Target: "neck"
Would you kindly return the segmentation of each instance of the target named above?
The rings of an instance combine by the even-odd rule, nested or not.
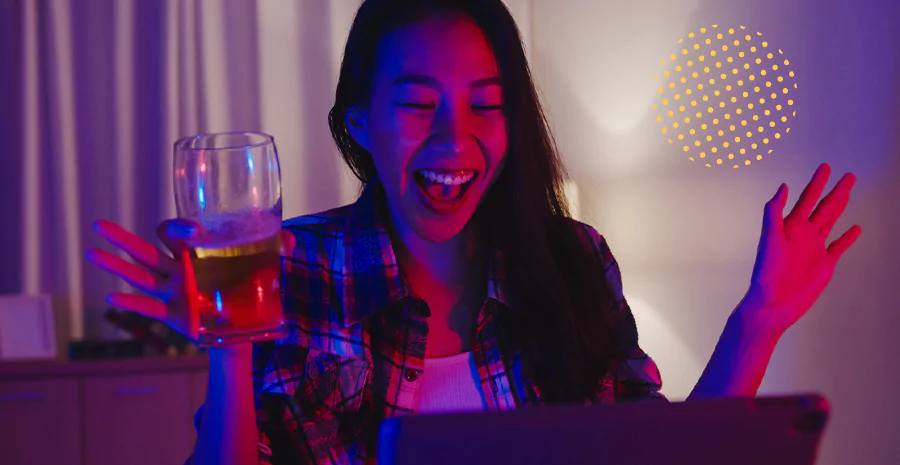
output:
[[[478,262],[477,236],[474,232],[474,228],[470,224],[454,237],[446,241],[440,242],[430,242],[420,237],[413,231],[396,231],[395,251],[398,261],[412,281],[426,280],[440,284],[444,288],[460,291],[470,282]]]
[[[405,274],[412,292],[419,298],[425,301],[430,311],[428,322],[428,342],[425,351],[426,358],[445,356],[471,350],[476,331],[477,314],[484,300],[486,273],[484,254],[477,253],[476,236],[469,226],[452,239],[439,243],[428,242],[413,234],[396,241],[395,251],[401,268]]]
[[[426,303],[430,312],[428,320],[428,342],[425,351],[425,357],[438,357],[459,353],[470,349],[475,338],[477,314],[484,300],[485,285],[487,278],[487,256],[479,246],[477,230],[471,221],[454,238],[441,242],[431,242],[422,238],[410,228],[390,224],[391,240],[397,260],[412,292]]]

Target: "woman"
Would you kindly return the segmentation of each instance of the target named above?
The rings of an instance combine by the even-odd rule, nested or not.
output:
[[[516,26],[500,0],[368,0],[360,7],[346,45],[334,106],[328,116],[332,133],[345,161],[365,186],[356,204],[284,222],[283,293],[291,337],[275,342],[210,350],[210,379],[205,408],[198,412],[199,434],[192,463],[361,463],[374,461],[378,422],[387,417],[410,413],[505,409],[540,404],[661,400],[659,371],[638,345],[635,322],[622,293],[619,269],[604,238],[590,227],[569,218],[561,187],[564,173],[537,98]],[[854,177],[847,174],[813,212],[830,173],[823,164],[786,220],[782,216],[788,192],[784,184],[766,206],[758,257],[747,294],[733,312],[712,357],[690,398],[755,394],[779,336],[805,313],[827,285],[839,257],[860,235],[856,226],[825,249],[826,238],[847,204]],[[110,303],[153,316],[189,335],[183,264],[111,223],[98,222],[97,231],[151,271],[95,250],[88,257],[158,299],[114,294]],[[177,258],[192,232],[191,224],[176,220],[162,223],[159,235]]]

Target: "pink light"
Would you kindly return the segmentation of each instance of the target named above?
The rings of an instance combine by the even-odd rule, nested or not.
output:
[[[205,172],[206,170],[206,164],[205,162],[201,164],[200,169],[201,172]]]

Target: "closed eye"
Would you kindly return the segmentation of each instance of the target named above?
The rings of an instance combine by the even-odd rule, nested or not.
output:
[[[473,105],[472,108],[476,111],[489,111],[500,110],[504,107],[501,105]]]
[[[430,110],[436,108],[431,104],[424,104],[409,102],[402,102],[398,105],[405,107],[420,110]]]

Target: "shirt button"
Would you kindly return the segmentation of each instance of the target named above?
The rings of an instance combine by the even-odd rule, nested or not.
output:
[[[417,381],[419,375],[417,371],[413,369],[407,369],[404,375],[405,380],[409,382],[413,382]]]

